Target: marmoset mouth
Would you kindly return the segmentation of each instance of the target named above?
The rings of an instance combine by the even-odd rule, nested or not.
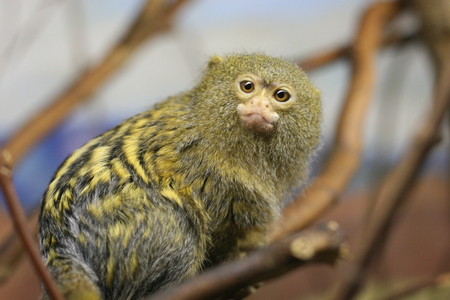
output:
[[[241,116],[241,120],[244,124],[246,126],[253,130],[260,132],[266,132],[271,130],[274,126],[266,117],[258,113],[253,112],[255,113],[249,113]]]

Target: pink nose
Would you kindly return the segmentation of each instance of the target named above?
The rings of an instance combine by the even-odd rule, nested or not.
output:
[[[238,113],[240,117],[242,124],[248,128],[253,131],[262,133],[271,131],[273,129],[274,125],[278,119],[278,114],[274,111],[272,106],[267,98],[262,96],[257,96],[250,99],[246,102],[242,104],[238,105]]]

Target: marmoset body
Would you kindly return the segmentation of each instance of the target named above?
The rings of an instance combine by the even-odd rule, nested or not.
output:
[[[238,54],[222,57],[212,57],[197,87],[169,98],[149,110],[128,119],[78,149],[62,163],[48,187],[43,198],[40,216],[39,236],[42,254],[66,299],[138,299],[194,276],[205,268],[237,257],[264,244],[266,233],[278,219],[286,196],[306,181],[309,161],[320,141],[321,106],[319,92],[297,66],[285,60],[258,54]]]

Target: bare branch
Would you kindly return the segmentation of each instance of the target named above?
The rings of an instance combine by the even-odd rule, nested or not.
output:
[[[450,106],[450,52],[434,51],[433,54],[438,56],[434,61],[439,61],[438,68],[438,76],[435,85],[432,106],[422,125],[417,132],[411,145],[401,160],[382,183],[375,197],[375,206],[370,218],[366,229],[361,234],[359,239],[356,259],[349,276],[343,280],[335,299],[350,299],[358,292],[366,275],[368,267],[382,250],[390,232],[390,228],[396,215],[404,204],[407,192],[416,181],[417,174],[427,155],[438,140],[440,126],[445,114]],[[450,47],[450,39],[442,38],[439,43],[442,47],[442,41],[446,39]],[[427,0],[427,5],[434,3]],[[433,4],[439,4],[438,0]],[[441,33],[449,32],[445,30]]]
[[[442,64],[447,62],[450,51],[450,0],[432,0],[428,1],[420,0],[414,0],[410,2],[422,21],[421,28],[422,35],[425,39],[432,53],[431,53],[435,63],[438,73],[441,65]]]
[[[347,45],[340,47],[334,49],[317,54],[309,58],[305,59],[299,61],[298,66],[307,71],[322,67],[327,65],[339,59],[351,59],[353,54],[353,45]],[[418,37],[416,33],[401,36],[397,33],[387,35],[382,42],[382,46],[389,46],[397,44],[404,44],[414,40]]]

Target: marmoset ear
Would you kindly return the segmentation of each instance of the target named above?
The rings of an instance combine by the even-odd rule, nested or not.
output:
[[[223,60],[221,56],[217,55],[216,55],[214,56],[210,59],[210,60],[208,64],[208,68],[210,68],[222,62],[223,62]]]

